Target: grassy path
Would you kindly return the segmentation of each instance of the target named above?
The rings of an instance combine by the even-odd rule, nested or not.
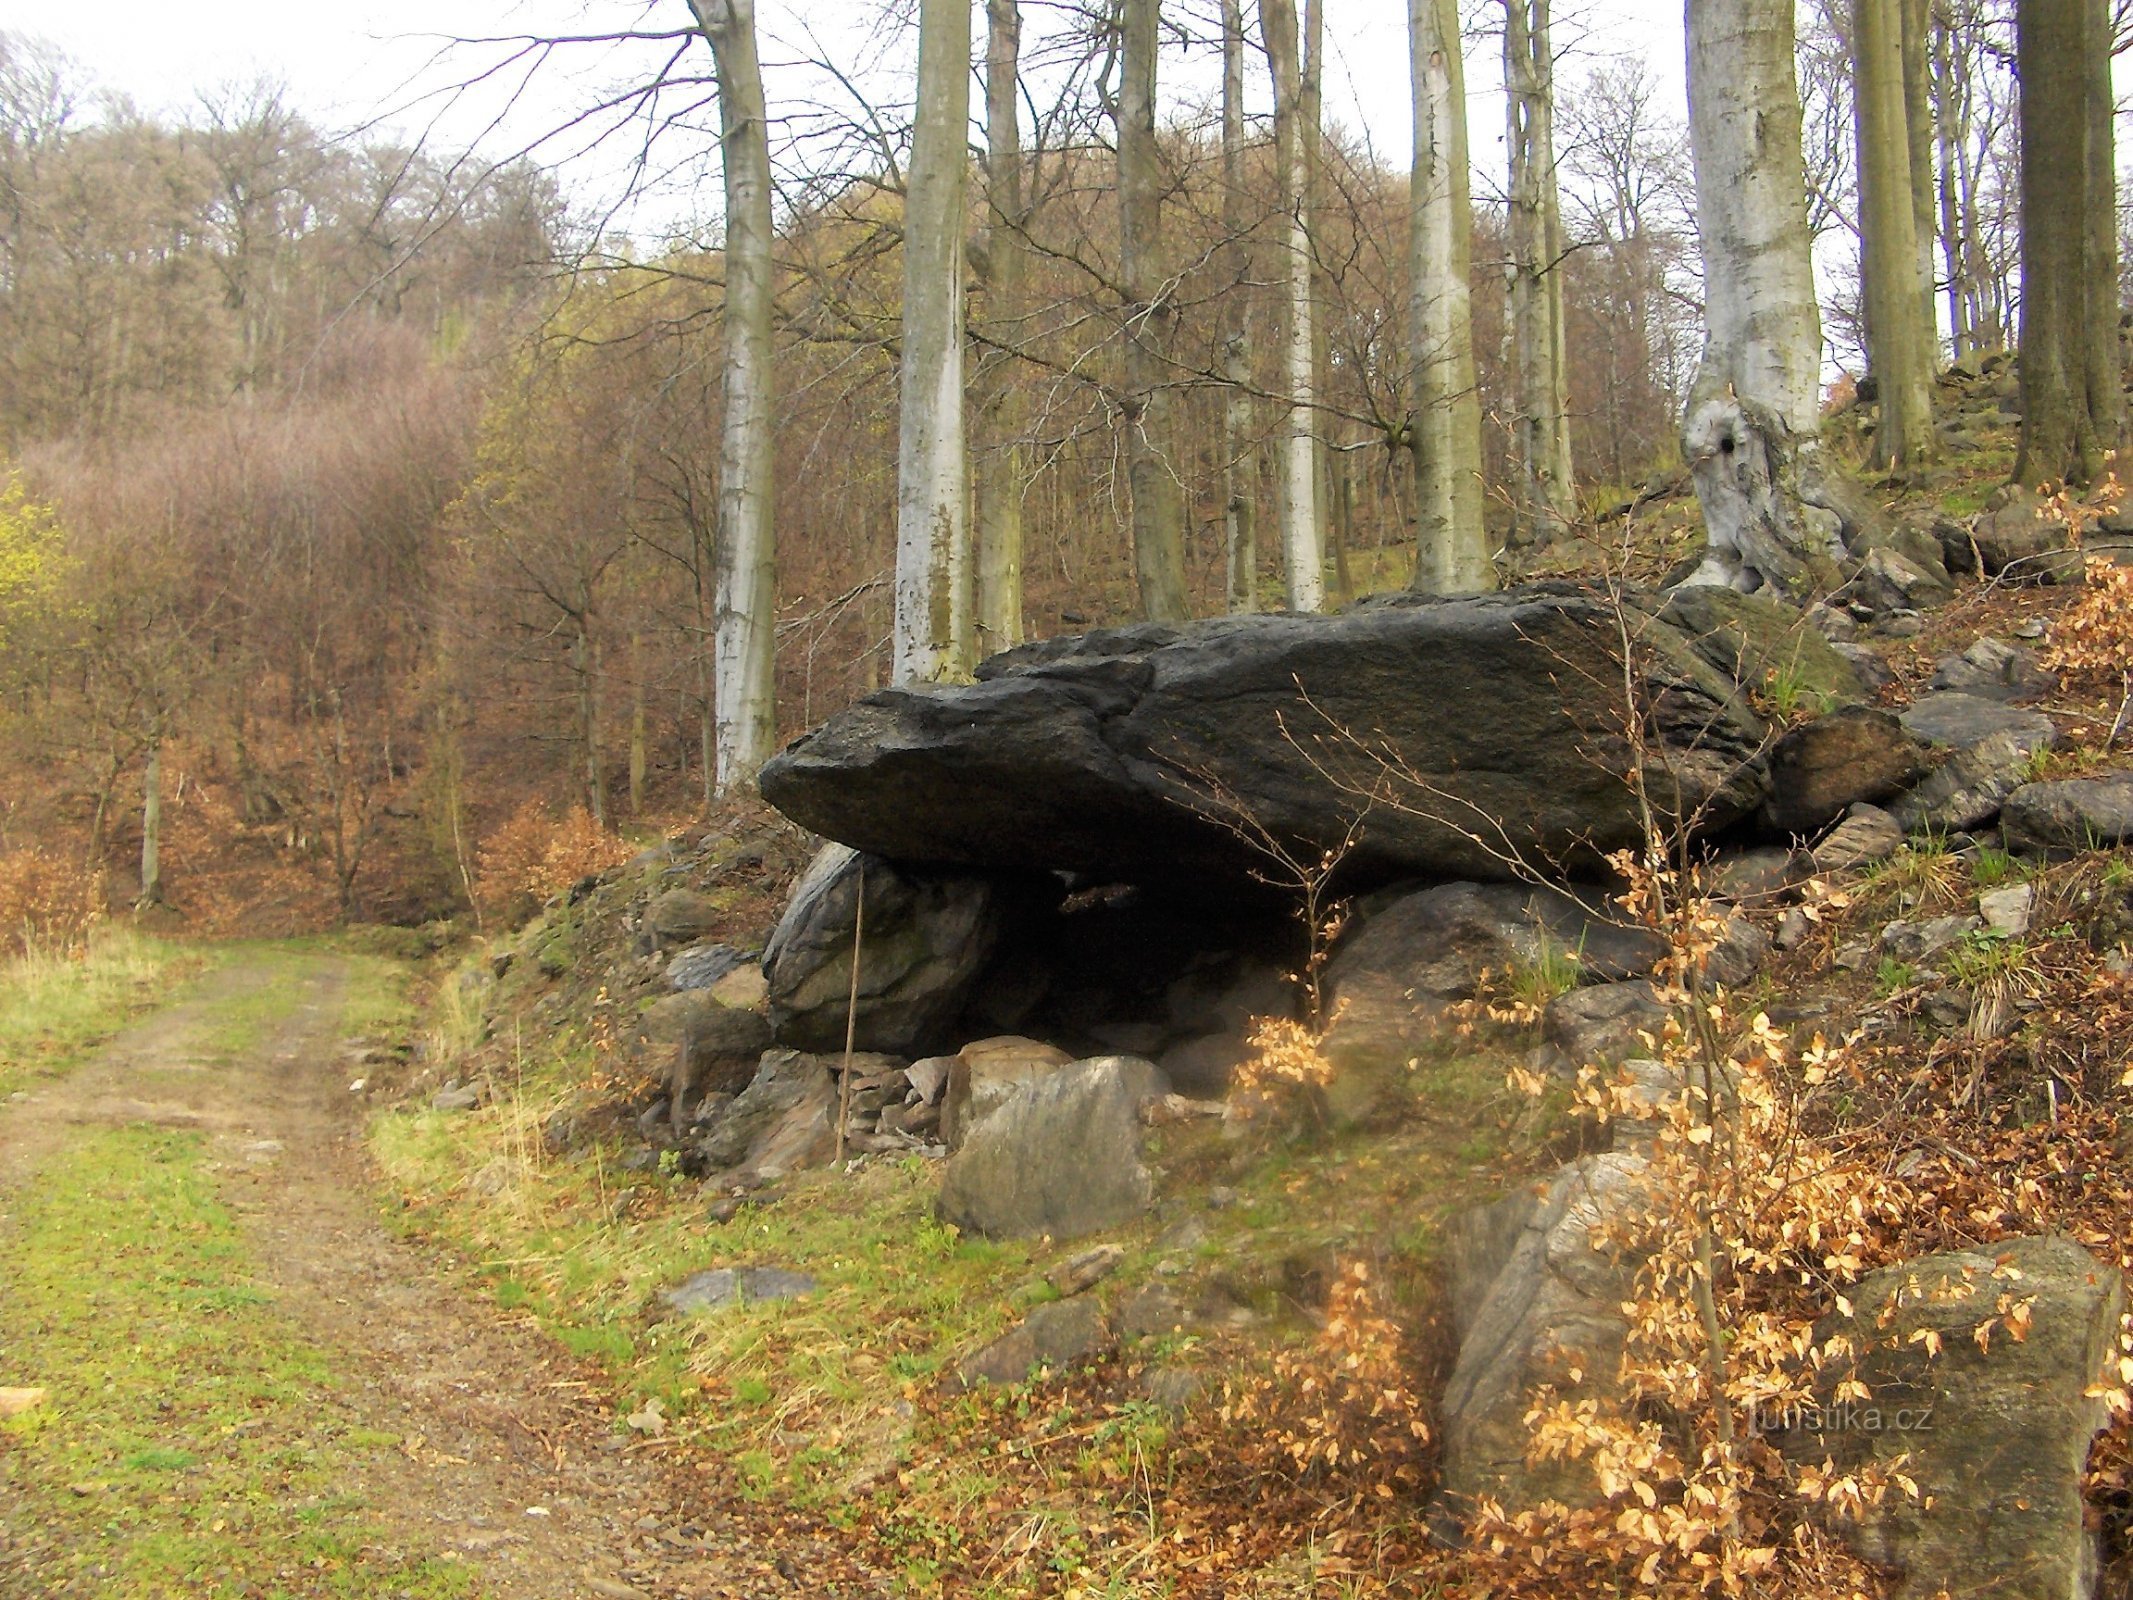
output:
[[[64,1077],[41,1076],[0,1106],[0,1387],[41,1386],[47,1402],[0,1426],[0,1597],[443,1597],[745,1595],[797,1592],[741,1538],[683,1537],[658,1464],[629,1449],[583,1372],[526,1326],[500,1318],[451,1272],[387,1232],[356,1140],[361,1128],[340,1043],[375,1019],[391,975],[383,963],[299,946],[241,951]]]

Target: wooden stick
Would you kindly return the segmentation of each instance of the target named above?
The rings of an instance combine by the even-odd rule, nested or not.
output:
[[[852,955],[843,1068],[840,1080],[835,1162],[841,1166],[847,1158],[852,1088],[853,1064],[863,931],[865,875],[863,854],[858,860],[855,906],[854,942]]]

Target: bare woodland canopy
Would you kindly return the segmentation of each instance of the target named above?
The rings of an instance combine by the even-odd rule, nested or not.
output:
[[[531,160],[502,165],[315,127],[272,85],[230,89],[181,119],[144,117],[33,40],[0,37],[0,853],[34,847],[112,872],[117,896],[443,915],[464,904],[487,835],[525,802],[581,806],[607,825],[709,803],[780,737],[896,675],[942,676],[1028,634],[1512,577],[1684,462],[1681,430],[1736,322],[1751,345],[1769,291],[1737,280],[1713,148],[1657,106],[1641,64],[1566,51],[1543,0],[1413,0],[1415,149],[1389,152],[1325,120],[1319,0],[922,0],[917,76],[903,103],[852,107],[842,126],[766,103],[751,0],[690,0],[646,19],[672,49],[631,133],[710,150],[701,228],[665,240],[621,239]],[[2036,438],[2021,469],[2041,479],[2099,470],[2122,422],[2099,394],[2118,357],[2118,217],[2105,0],[1693,0],[1687,43],[1726,65],[1726,93],[1796,95],[1798,176],[1775,178],[1805,319],[1805,411],[1776,408],[1810,437],[1829,371],[1864,375],[1869,354],[1883,399],[1883,464],[1914,464],[1932,422],[1887,401],[1941,362],[2016,339],[2065,438]],[[2025,175],[2016,63],[2074,114],[2051,122],[2058,186]],[[1475,168],[1498,130],[1466,129],[1464,82],[1506,87],[1504,178]],[[2050,307],[2054,355],[2029,361],[2035,307]]]

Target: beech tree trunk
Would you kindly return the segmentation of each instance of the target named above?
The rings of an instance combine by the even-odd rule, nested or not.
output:
[[[630,637],[631,725],[628,765],[629,803],[632,816],[641,815],[644,807],[648,765],[647,718],[641,635],[633,630]]]
[[[1252,425],[1250,299],[1245,287],[1250,270],[1248,198],[1245,189],[1245,27],[1241,0],[1222,0],[1222,74],[1223,254],[1222,279],[1229,287],[1223,299],[1223,376],[1228,387],[1223,410],[1223,464],[1227,610],[1234,614],[1257,610],[1257,449]]]
[[[152,733],[147,742],[143,781],[142,838],[140,857],[140,890],[136,908],[145,909],[164,904],[160,863],[162,824],[162,734],[159,730]]]
[[[1937,15],[1930,23],[1930,63],[1935,141],[1939,159],[1939,236],[1943,269],[1946,276],[1952,354],[1958,359],[1977,347],[1970,266],[1964,244],[1962,191],[1964,179],[1963,168],[1970,136],[1967,84],[1961,78],[1950,28]]]
[[[1553,84],[1549,0],[1505,0],[1504,48],[1509,178],[1507,217],[1509,299],[1514,355],[1516,412],[1512,424],[1519,476],[1516,512],[1518,535],[1540,545],[1566,535],[1576,512],[1568,420],[1567,357],[1561,266],[1564,244],[1553,140]]]
[[[1023,641],[1023,503],[1029,483],[1022,390],[1005,372],[992,386],[984,409],[989,442],[979,468],[976,597],[977,654],[988,655]],[[986,0],[987,28],[986,89],[987,182],[989,209],[987,244],[988,293],[1003,344],[1021,338],[1026,257],[1022,232],[1025,204],[1018,99],[1021,20],[1019,0]]]
[[[966,673],[972,660],[973,604],[967,516],[967,469],[964,426],[964,225],[971,24],[970,0],[922,0],[916,118],[905,200],[897,542],[894,586],[893,671],[895,682],[943,680]]]
[[[1463,62],[1456,0],[1409,0],[1414,143],[1411,183],[1411,262],[1412,414],[1410,440],[1415,466],[1417,558],[1412,585],[1418,591],[1450,594],[1493,589],[1497,584],[1481,510],[1481,421],[1472,340],[1469,277],[1472,223],[1469,183]]]
[[[1116,119],[1121,237],[1121,279],[1126,298],[1124,419],[1131,490],[1134,557],[1143,614],[1150,620],[1182,620],[1188,616],[1184,567],[1184,510],[1181,480],[1166,451],[1170,442],[1163,328],[1171,313],[1154,263],[1159,235],[1157,155],[1155,137],[1159,0],[1122,0],[1121,82]]]
[[[772,210],[767,111],[756,41],[754,0],[690,0],[700,26],[712,48],[718,84],[726,229],[724,323],[725,353],[713,634],[717,793],[749,781],[775,748],[775,659],[776,601]]]
[[[1691,581],[1798,593],[1834,582],[1842,546],[1836,519],[1809,509],[1802,492],[1802,467],[1811,465],[1819,423],[1820,326],[1812,273],[1791,0],[1686,0],[1691,143],[1705,278],[1706,343],[1687,407],[1683,442],[1707,525],[1708,555]]]
[[[1932,439],[1931,391],[1935,343],[1928,320],[1932,311],[1929,285],[1920,282],[1921,258],[1916,231],[1918,189],[1914,182],[1903,17],[1910,0],[1854,0],[1853,20],[1862,253],[1869,361],[1876,382],[1879,422],[1872,458],[1880,467],[1914,467],[1930,454]]]
[[[2120,445],[2124,419],[2119,353],[2114,153],[2111,136],[2110,21],[2107,0],[2021,0],[2016,9],[2017,74],[2021,87],[2022,298],[2019,361],[2023,422],[2015,480],[2038,488],[2058,482],[2090,483],[2104,471],[2104,454]]]
[[[1926,333],[1930,378],[1937,367],[1940,348],[1937,315],[1935,253],[1936,209],[1934,109],[1930,68],[1930,0],[1899,0],[1904,108],[1909,139],[1909,161],[1913,209],[1913,240],[1918,258],[1919,292],[1922,303],[1921,323]]]
[[[1314,612],[1324,609],[1324,544],[1320,512],[1315,413],[1315,329],[1314,270],[1310,214],[1310,167],[1305,64],[1294,0],[1262,0],[1261,23],[1274,86],[1277,183],[1284,211],[1285,285],[1282,320],[1282,394],[1285,410],[1281,449],[1280,506],[1287,604],[1291,611]]]

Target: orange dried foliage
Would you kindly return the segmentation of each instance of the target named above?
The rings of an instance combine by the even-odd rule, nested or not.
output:
[[[1367,1261],[1343,1261],[1329,1295],[1322,1329],[1309,1345],[1278,1351],[1269,1373],[1234,1379],[1226,1386],[1221,1420],[1251,1430],[1255,1452],[1271,1452],[1274,1466],[1293,1475],[1358,1474],[1389,1492],[1412,1490],[1421,1480],[1419,1453],[1430,1437],[1425,1400],[1415,1389],[1399,1326],[1387,1315]]]
[[[1333,1078],[1333,1066],[1320,1049],[1325,1033],[1300,1020],[1268,1016],[1255,1020],[1249,1039],[1251,1054],[1233,1073],[1230,1098],[1234,1116],[1248,1120],[1272,1109],[1285,1100],[1302,1100],[1315,1111],[1322,1107],[1324,1090]]]
[[[2042,660],[2051,670],[2083,678],[2113,678],[2133,667],[2133,569],[2122,568],[2108,560],[2091,558],[2086,564],[2086,586],[2081,598],[2063,612],[2051,628],[2051,642]]]
[[[478,851],[475,892],[485,909],[507,918],[528,914],[542,902],[581,879],[618,866],[632,854],[632,846],[603,828],[583,805],[575,807],[559,820],[553,818],[544,802],[537,798],[526,801],[482,843]]]
[[[83,942],[91,925],[103,910],[101,891],[93,875],[76,863],[34,847],[0,854],[0,952],[18,953],[32,946],[74,949]]]

